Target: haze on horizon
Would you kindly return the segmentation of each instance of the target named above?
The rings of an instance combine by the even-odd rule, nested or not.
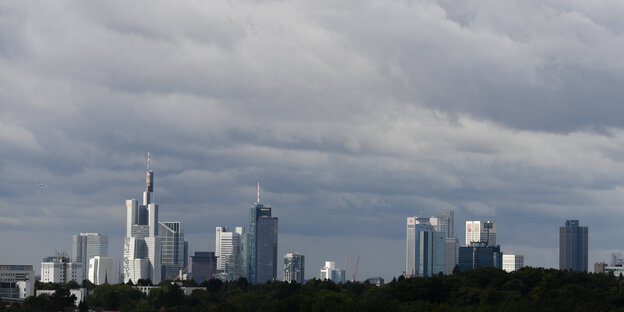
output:
[[[504,253],[524,253],[526,266],[558,267],[558,228],[569,218],[589,227],[589,263],[608,260],[610,252],[624,249],[619,239],[624,211],[620,208],[624,198],[624,63],[621,59],[624,48],[624,4],[620,1],[514,1],[506,0],[324,1],[70,1],[61,3],[38,0],[0,2],[0,264],[40,264],[41,258],[62,250],[71,252],[71,234],[94,231],[109,235],[110,255],[121,257],[125,200],[142,196],[146,151],[151,151],[155,182],[154,193],[162,221],[183,221],[192,252],[213,249],[215,226],[248,226],[248,208],[256,200],[256,181],[262,181],[262,201],[271,205],[279,221],[279,260],[290,250],[306,254],[306,278],[317,277],[325,259],[341,264],[347,252],[350,257],[350,273],[356,256],[360,256],[358,279],[381,275],[388,280],[405,270],[405,217],[437,215],[446,208],[456,211],[455,233],[463,241],[464,220],[492,220],[498,222],[498,240]]]

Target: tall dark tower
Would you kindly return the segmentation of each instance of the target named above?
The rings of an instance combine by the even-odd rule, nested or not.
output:
[[[588,227],[579,226],[579,220],[567,220],[564,226],[560,227],[559,267],[561,270],[588,271]]]
[[[271,207],[260,204],[260,184],[258,181],[258,196],[257,201],[250,209],[250,220],[249,232],[246,243],[248,244],[248,275],[250,283],[263,283],[277,278],[277,257],[278,235],[278,217],[271,217]]]

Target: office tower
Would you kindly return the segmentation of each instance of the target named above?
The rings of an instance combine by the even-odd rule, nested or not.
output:
[[[242,250],[241,245],[241,238],[244,233],[244,227],[236,227],[234,232],[229,232],[226,227],[220,227],[222,226],[216,228],[215,255],[217,258],[217,271],[225,280],[236,280],[242,276],[241,271],[241,261],[242,263],[241,254]]]
[[[443,210],[441,215],[436,217],[431,217],[430,222],[433,228],[437,232],[442,232],[446,233],[445,246],[445,267],[444,274],[451,274],[456,264],[458,259],[457,255],[459,244],[459,240],[454,237],[454,212],[450,210]]]
[[[96,285],[109,284],[119,284],[119,259],[115,257],[104,257],[96,256],[91,258],[89,262],[88,274],[88,278],[92,283]]]
[[[330,280],[334,282],[335,283],[344,283],[345,281],[345,270],[337,269],[336,270],[335,262],[333,261],[325,261],[325,265],[324,267],[320,269],[320,279],[323,280]]]
[[[154,176],[153,172],[150,168],[150,157],[148,152],[147,170],[146,177],[146,188],[143,194],[143,204],[139,205],[137,199],[126,200],[127,217],[126,224],[126,236],[124,239],[123,274],[125,283],[131,280],[135,283],[140,279],[149,279],[155,284],[160,283],[162,270],[161,263],[161,244],[158,231],[158,205],[154,203],[153,192],[153,182]]]
[[[295,252],[290,252],[292,253],[287,253],[284,257],[284,281],[287,282],[305,283],[305,256]]]
[[[161,244],[161,251],[162,279],[175,280],[179,275],[181,270],[186,269],[187,242],[184,241],[184,222],[159,222],[159,237]]]
[[[35,274],[32,265],[0,265],[0,298],[17,298],[22,299],[34,295]]]
[[[484,267],[493,267],[502,269],[502,257],[503,255],[500,251],[500,246],[487,246],[486,242],[472,242],[468,247],[459,247],[458,265],[461,272]]]
[[[405,274],[408,276],[429,276],[437,274],[440,272],[445,272],[445,264],[446,232],[436,232],[426,219],[411,217],[407,217],[407,224],[406,251],[406,270]]]
[[[502,267],[504,271],[511,272],[516,271],[523,267],[524,267],[524,259],[523,255],[518,255],[508,254],[510,255],[505,254],[502,259],[503,263]]]
[[[191,256],[192,278],[194,280],[198,283],[208,280],[212,279],[216,273],[216,267],[217,259],[214,252],[201,252],[197,251]]]
[[[83,271],[81,263],[72,263],[65,253],[58,253],[54,256],[44,258],[41,264],[41,282],[46,283],[66,283],[73,280],[80,284],[83,280],[83,276],[82,275]]]
[[[441,216],[431,217],[429,221],[436,232],[442,232],[446,233],[446,238],[454,238],[454,212],[450,210],[443,210]]]
[[[559,259],[559,267],[561,270],[588,271],[588,227],[579,226],[579,220],[567,220],[564,226],[560,227],[560,236]]]
[[[465,242],[466,246],[470,246],[470,243],[475,242],[482,242],[486,243],[486,246],[497,246],[496,240],[497,226],[496,222],[486,221],[466,221],[466,240]]]
[[[83,268],[83,278],[87,279],[89,266],[89,262],[94,256],[108,257],[108,236],[97,233],[81,233],[77,235],[73,235],[72,254],[71,262],[77,263],[81,263]]]
[[[250,283],[263,283],[269,280],[273,280],[277,278],[277,258],[278,236],[278,217],[271,217],[271,207],[260,204],[260,184],[258,181],[258,196],[257,201],[250,209],[250,219],[249,234],[246,239],[247,241],[248,254],[244,256],[249,258],[243,261],[248,262],[248,269],[243,269],[248,272],[248,279]]]

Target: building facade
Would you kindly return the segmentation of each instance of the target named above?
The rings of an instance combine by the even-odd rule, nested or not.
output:
[[[97,256],[104,257],[108,257],[108,236],[97,233],[81,233],[77,235],[73,235],[72,248],[72,262],[82,264],[83,270],[83,276],[86,280],[87,275],[88,277],[89,262],[92,258]]]
[[[507,272],[513,272],[518,270],[523,267],[524,267],[524,255],[504,254],[502,260],[503,258],[503,264],[502,269],[506,271]]]
[[[198,283],[208,280],[212,279],[217,271],[216,267],[217,259],[214,252],[201,252],[197,251],[191,256],[192,278],[194,280]]]
[[[159,229],[158,233],[161,244],[161,251],[162,279],[170,280],[174,280],[179,277],[181,271],[188,267],[188,245],[184,239],[184,222],[159,222]]]
[[[497,230],[497,226],[496,222],[488,221],[466,221],[465,244],[467,246],[474,242],[479,243],[486,243],[486,246],[496,246],[497,244],[496,238]]]
[[[15,298],[22,299],[34,295],[35,274],[32,265],[0,265],[0,298]]]
[[[484,242],[474,242],[466,247],[459,247],[459,255],[458,263],[459,269],[461,272],[484,267],[493,267],[502,269],[502,259],[503,255],[500,251],[500,246],[489,246]]]
[[[155,284],[160,283],[162,270],[161,263],[161,243],[158,234],[158,206],[153,199],[154,174],[150,167],[150,157],[148,152],[148,160],[146,178],[146,188],[143,194],[143,203],[141,206],[136,199],[126,200],[126,235],[124,239],[124,252],[122,266],[125,284],[131,279],[135,284],[139,279],[149,279]]]
[[[445,264],[446,232],[436,232],[426,219],[420,219],[416,217],[407,217],[406,257],[406,269],[405,274],[408,276],[429,276],[445,272]]]
[[[344,283],[345,281],[345,277],[346,273],[345,270],[337,269],[334,261],[325,261],[325,265],[320,270],[320,279],[323,280],[330,280],[334,282],[335,283]]]
[[[220,226],[216,228],[215,255],[217,258],[217,272],[222,275],[224,280],[238,280],[242,275],[242,238],[244,235],[244,227],[236,227],[234,232],[229,232],[226,227]]]
[[[41,264],[41,282],[46,283],[66,283],[71,281],[75,281],[80,284],[84,280],[83,273],[82,263],[72,263],[68,257],[63,253],[58,253],[57,255],[50,257],[44,258]]]
[[[579,220],[567,220],[564,226],[560,227],[559,265],[560,270],[587,271],[588,269],[588,227],[579,226]]]
[[[96,256],[91,258],[89,262],[88,274],[88,278],[92,283],[96,285],[109,284],[118,284],[120,275],[119,266],[120,268],[119,258],[113,257],[104,257]]]
[[[284,281],[287,282],[305,283],[305,256],[295,252],[290,252],[292,253],[287,253],[284,257]]]

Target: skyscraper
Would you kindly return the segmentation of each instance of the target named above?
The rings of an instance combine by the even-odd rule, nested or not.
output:
[[[143,194],[143,204],[139,205],[137,199],[126,200],[127,219],[126,222],[126,236],[124,240],[123,272],[124,276],[124,284],[130,280],[136,283],[140,279],[149,279],[156,284],[161,281],[161,244],[158,235],[158,205],[154,203],[153,194],[153,180],[154,176],[150,166],[150,156],[148,151],[146,182],[146,188]]]
[[[244,233],[244,227],[236,227],[234,232],[229,232],[226,227],[220,226],[216,228],[215,255],[217,258],[217,272],[223,275],[226,280],[236,280],[241,277],[241,261],[242,263],[241,254],[242,249],[241,246],[241,238]]]
[[[496,222],[486,221],[466,221],[466,238],[465,242],[466,246],[470,246],[470,243],[475,242],[481,242],[486,243],[486,246],[496,246],[497,244],[496,240],[497,226]]]
[[[454,268],[458,261],[458,254],[459,240],[454,237],[454,212],[451,210],[443,210],[441,216],[433,217],[430,218],[430,222],[432,226],[436,232],[442,232],[446,233],[445,244],[445,267],[444,274],[451,274]]]
[[[502,259],[503,263],[502,267],[504,271],[511,272],[516,271],[523,267],[524,267],[524,255],[505,254]]]
[[[559,267],[561,270],[588,271],[588,227],[579,226],[579,220],[567,220],[564,226],[560,227],[560,236],[559,259]]]
[[[405,274],[408,276],[430,276],[445,271],[445,246],[446,232],[436,232],[426,219],[411,217],[407,217],[407,224],[406,251],[406,270]]]
[[[72,262],[82,264],[83,272],[82,276],[86,280],[88,276],[89,262],[92,258],[97,256],[104,257],[108,257],[108,237],[99,233],[81,233],[77,235],[73,235],[72,254]]]
[[[260,184],[258,181],[258,196],[257,201],[250,209],[250,217],[249,234],[245,239],[247,254],[245,255],[248,259],[244,260],[248,265],[247,273],[249,282],[254,283],[263,283],[277,278],[277,258],[278,236],[278,217],[271,217],[271,207],[260,204]]]
[[[284,282],[292,282],[305,283],[305,256],[295,252],[287,253],[284,257]]]
[[[320,269],[320,279],[323,280],[330,280],[334,282],[335,283],[344,283],[345,281],[345,277],[346,273],[345,270],[339,269],[336,268],[335,263],[334,261],[325,261],[325,265],[324,267]]]
[[[162,279],[175,280],[178,276],[180,271],[187,267],[187,250],[186,252],[187,245],[184,239],[184,222],[159,222],[159,238],[161,242],[161,249]]]
[[[208,280],[212,279],[216,271],[216,266],[217,260],[214,252],[201,252],[197,251],[191,256],[192,270],[192,278],[198,283]]]
[[[502,269],[503,254],[500,251],[500,246],[489,246],[484,242],[471,242],[469,247],[459,247],[458,261],[459,271],[465,271],[485,267],[493,267]]]

